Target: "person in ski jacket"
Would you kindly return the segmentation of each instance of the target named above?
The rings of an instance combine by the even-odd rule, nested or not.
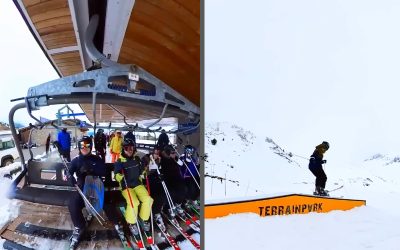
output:
[[[62,129],[58,134],[58,142],[60,154],[69,162],[71,162],[70,151],[71,153],[71,139],[70,135],[67,131],[67,128],[62,128]]]
[[[184,153],[179,157],[180,161],[178,162],[180,166],[180,170],[187,188],[187,198],[190,202],[195,203],[199,198],[200,193],[200,189],[197,185],[200,185],[199,169],[199,165],[194,157],[195,150],[193,146],[187,144],[184,148]]]
[[[128,132],[125,134],[124,139],[131,139],[136,145],[136,139],[134,134],[133,133],[134,129],[133,126],[129,126],[128,128]]]
[[[163,150],[166,145],[169,145],[170,142],[169,139],[168,135],[167,135],[165,130],[163,129],[162,129],[156,145],[160,150]]]
[[[105,162],[106,149],[107,145],[106,147],[106,137],[104,134],[104,133],[103,129],[99,129],[96,134],[94,140],[96,152],[97,155],[101,157],[104,162]]]
[[[322,164],[326,163],[326,160],[323,160],[324,153],[329,149],[329,143],[325,141],[322,142],[322,143],[315,147],[315,149],[313,153],[310,158],[309,165],[309,169],[313,174],[316,178],[315,186],[316,188],[315,193],[319,195],[324,195],[324,196],[328,195],[326,191],[325,190],[325,186],[327,179],[327,177],[323,169]]]
[[[50,150],[50,146],[51,134],[49,133],[47,138],[46,139],[45,147],[46,153],[47,157],[48,155]]]
[[[154,201],[153,203],[152,210],[156,223],[159,224],[162,229],[165,230],[165,225],[161,213],[163,205],[167,203],[166,195],[162,185],[162,177],[158,175],[157,169],[159,168],[161,159],[160,154],[160,149],[156,146],[153,152],[149,154],[144,155],[141,160],[142,164],[145,168],[147,172],[147,182],[146,184],[150,192],[150,194]]]
[[[111,163],[115,163],[116,161],[120,156],[121,151],[122,147],[122,144],[123,140],[121,135],[121,131],[116,131],[116,135],[111,139],[110,148],[110,152],[112,157],[111,162]]]
[[[143,176],[145,171],[141,163],[141,160],[137,153],[135,143],[129,138],[124,140],[123,145],[123,149],[120,157],[114,165],[115,167],[114,171],[116,182],[117,180],[122,191],[122,194],[125,199],[127,204],[124,216],[133,234],[137,235],[139,232],[136,223],[136,217],[139,216],[143,223],[143,227],[145,231],[150,231],[150,223],[149,221],[153,200],[150,196],[146,188],[142,183]],[[141,202],[141,206],[139,214],[138,213],[139,201]],[[132,207],[131,200],[133,203],[133,209]]]
[[[173,146],[167,144],[161,152],[160,167],[161,178],[164,180],[169,192],[172,199],[176,205],[176,209],[175,213],[177,213],[183,217],[185,217],[184,212],[181,206],[184,202],[187,196],[187,188],[184,181],[183,177],[180,171],[180,167],[177,162],[179,158]],[[168,204],[164,204],[164,211],[168,212],[169,215],[173,215],[172,214],[167,205]]]
[[[90,137],[86,136],[79,140],[78,145],[79,151],[79,155],[72,160],[69,169],[67,176],[72,186],[76,185],[82,190],[85,183],[85,179],[87,175],[100,176],[106,176],[106,170],[104,162],[97,156],[91,153],[92,147],[92,141]],[[74,229],[73,233],[71,237],[71,241],[79,241],[79,239],[85,229],[86,225],[86,221],[82,212],[83,207],[85,207],[84,201],[78,192],[74,192],[69,201],[68,208],[72,221],[74,225]],[[75,180],[74,174],[78,177]]]

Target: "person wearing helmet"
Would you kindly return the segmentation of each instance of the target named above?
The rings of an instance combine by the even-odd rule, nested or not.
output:
[[[328,196],[328,194],[326,190],[325,191],[325,186],[327,179],[327,177],[323,169],[322,164],[326,163],[326,160],[323,160],[323,156],[325,152],[329,149],[329,143],[325,141],[323,141],[320,145],[316,146],[316,147],[313,153],[310,158],[309,165],[309,169],[313,174],[316,178],[315,186],[315,190],[314,194],[317,195],[324,196]]]
[[[190,145],[186,145],[184,148],[184,153],[180,157],[180,170],[187,188],[187,201],[185,204],[187,207],[194,206],[198,211],[200,207],[198,202],[200,194],[200,188],[197,186],[200,185],[199,169],[199,165],[194,155],[195,151],[194,147]]]
[[[72,160],[69,169],[68,177],[73,187],[76,183],[82,190],[85,183],[85,179],[87,175],[100,176],[106,176],[106,170],[105,165],[101,159],[97,156],[91,153],[92,147],[92,140],[89,136],[84,136],[78,141],[79,155]],[[84,231],[86,226],[86,221],[84,217],[82,212],[82,208],[85,207],[84,201],[77,191],[72,193],[74,193],[69,201],[68,207],[71,218],[74,225],[73,233],[71,237],[71,241],[79,241],[80,237]],[[77,179],[75,179],[74,174],[76,175]]]
[[[129,126],[128,128],[128,132],[125,134],[124,139],[131,139],[136,145],[136,140],[135,136],[133,132],[134,131],[134,127],[133,126]]]
[[[111,163],[115,163],[116,161],[120,156],[123,139],[122,138],[121,131],[117,130],[115,134],[116,134],[111,140],[110,146],[110,150],[111,156],[112,156]]]
[[[142,221],[143,229],[148,232],[151,230],[149,220],[153,201],[144,185],[142,183],[144,171],[140,158],[137,154],[135,144],[131,139],[128,138],[124,140],[122,145],[123,149],[120,157],[114,165],[115,167],[114,171],[116,182],[117,180],[122,191],[122,194],[125,199],[127,204],[124,216],[133,235],[139,235],[139,230],[136,224],[137,223],[137,214]],[[141,202],[141,207],[138,215],[138,211],[139,201]],[[132,207],[131,200],[133,203],[133,209]]]
[[[161,180],[163,180],[162,176],[159,176],[157,170],[159,168],[161,159],[160,152],[161,154],[160,148],[156,146],[153,152],[147,154],[142,157],[142,164],[145,168],[147,172],[148,187],[150,191],[152,197],[154,201],[152,207],[153,217],[155,221],[159,226],[162,231],[166,231],[166,227],[161,214],[162,208],[168,202],[162,185]]]
[[[161,173],[172,199],[176,204],[176,211],[171,211],[168,206],[168,204],[164,204],[164,209],[171,218],[174,214],[178,213],[181,217],[186,218],[184,211],[181,206],[184,202],[187,196],[187,188],[184,181],[180,171],[180,167],[178,163],[179,158],[173,146],[167,144],[161,152],[160,169],[160,173]]]
[[[165,130],[163,129],[162,129],[157,142],[156,146],[160,148],[162,150],[163,150],[165,146],[169,145],[170,141],[168,135],[167,135]]]
[[[94,139],[96,154],[101,157],[101,158],[105,163],[106,147],[106,137],[104,134],[104,130],[102,129],[98,129]]]

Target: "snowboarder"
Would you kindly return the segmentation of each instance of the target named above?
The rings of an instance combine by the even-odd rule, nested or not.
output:
[[[326,160],[323,160],[323,156],[325,152],[329,149],[329,143],[325,141],[323,141],[320,145],[316,146],[316,147],[313,153],[310,158],[309,167],[309,169],[313,174],[316,178],[315,186],[315,190],[314,194],[317,195],[324,196],[328,196],[328,194],[326,190],[325,191],[325,186],[327,179],[327,177],[322,167],[322,164],[326,163]]]
[[[67,128],[64,127],[58,134],[58,138],[59,148],[60,154],[69,162],[71,162],[71,156],[70,158],[71,148],[71,139],[70,135],[67,131]]]
[[[73,187],[76,183],[81,190],[82,190],[85,183],[85,179],[87,175],[98,176],[106,176],[106,170],[105,165],[103,162],[98,156],[91,154],[92,146],[92,141],[90,137],[86,136],[78,141],[79,155],[73,159],[69,168],[68,178]],[[74,225],[74,229],[72,235],[70,239],[72,246],[76,247],[86,227],[86,221],[82,212],[82,210],[85,206],[83,199],[78,192],[74,192],[72,196],[69,201],[68,207],[71,218]],[[77,180],[75,179],[74,174],[77,176]]]
[[[169,139],[168,135],[167,135],[165,130],[163,129],[162,129],[157,142],[156,146],[161,149],[162,151],[167,144],[168,146],[170,142]]]
[[[122,154],[115,164],[115,178],[119,183],[123,196],[126,200],[127,206],[125,210],[125,218],[133,235],[139,235],[139,229],[136,224],[138,214],[142,221],[143,229],[148,232],[150,231],[151,227],[149,220],[153,201],[144,185],[142,183],[144,169],[141,163],[141,159],[137,154],[135,144],[130,138],[124,140]],[[138,213],[139,200],[141,203],[141,208],[139,214]],[[133,209],[131,203],[131,199],[133,203]]]
[[[106,148],[106,137],[104,134],[104,130],[99,128],[95,136],[94,141],[95,144],[96,154],[102,158],[103,162],[105,162]]]

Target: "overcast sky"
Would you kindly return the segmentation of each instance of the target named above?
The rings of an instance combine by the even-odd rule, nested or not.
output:
[[[0,82],[1,86],[0,95],[0,105],[1,109],[0,116],[0,121],[8,123],[8,117],[9,111],[16,103],[11,103],[10,100],[16,98],[25,97],[29,88],[51,80],[59,78],[56,72],[49,62],[30,32],[13,2],[14,1],[0,1],[0,32],[3,36],[0,40],[1,55],[0,68]],[[49,119],[55,119],[55,114],[60,106],[50,109],[48,107],[46,111],[33,112],[39,116],[41,115]],[[17,111],[15,120],[24,124],[32,122],[26,111]],[[83,112],[75,105],[71,106],[75,112]]]
[[[387,0],[377,1],[358,0],[354,1],[337,0],[327,1],[266,0],[266,1],[211,0],[205,2],[205,112],[206,122],[229,121],[238,124],[259,134],[271,137],[279,144],[300,155],[308,157],[316,145],[324,140],[330,141],[331,147],[326,156],[341,159],[345,162],[362,159],[374,153],[385,153],[398,154],[400,143],[400,119],[399,115],[400,93],[400,2]]]

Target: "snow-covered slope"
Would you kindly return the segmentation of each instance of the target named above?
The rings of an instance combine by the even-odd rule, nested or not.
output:
[[[400,220],[398,209],[400,202],[400,163],[397,156],[377,154],[355,164],[329,164],[329,150],[324,156],[328,161],[324,169],[328,177],[327,190],[343,185],[345,187],[330,194],[333,196],[342,196],[346,198],[363,199],[367,201],[367,206],[347,211],[335,211],[324,214],[316,214],[268,217],[262,218],[257,215],[248,214],[234,215],[223,218],[205,220],[205,239],[206,249],[242,249],[241,244],[248,244],[249,248],[256,249],[397,249],[400,243],[400,234],[396,228]],[[225,200],[241,200],[260,195],[269,196],[285,193],[305,193],[312,194],[315,178],[308,169],[308,155],[296,155],[296,149],[289,149],[266,135],[258,135],[230,123],[206,123],[205,151],[207,155],[205,167],[205,204]],[[230,237],[232,235],[241,235],[238,239],[223,243],[217,239]],[[315,142],[307,146],[311,155],[315,146],[322,142]]]

